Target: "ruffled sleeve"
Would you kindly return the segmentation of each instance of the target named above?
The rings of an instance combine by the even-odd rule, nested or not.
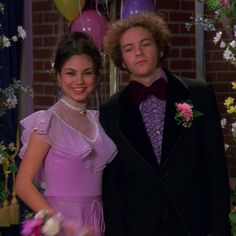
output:
[[[21,138],[22,146],[22,147],[19,154],[20,157],[23,158],[26,149],[31,135],[34,131],[39,134],[43,136],[41,137],[46,141],[44,142],[48,142],[46,133],[47,134],[48,133],[48,129],[50,125],[51,121],[51,114],[46,111],[40,111],[36,112],[31,115],[20,121],[20,123],[23,129]]]
[[[22,120],[20,123],[23,127],[23,131],[21,139],[22,141],[22,147],[19,155],[22,159],[28,144],[29,139],[32,133],[35,132],[40,135],[41,138],[51,146],[51,148],[55,149],[60,152],[68,154],[72,156],[79,156],[82,158],[86,157],[92,150],[91,145],[87,142],[75,131],[67,127],[61,118],[51,110],[44,111],[40,111],[36,112]]]
[[[22,146],[19,153],[20,158],[23,158],[24,155],[31,135],[34,131],[35,132],[40,135],[45,142],[49,143],[48,136],[48,131],[51,123],[52,115],[50,112],[46,111],[38,111],[20,121],[20,123],[23,129],[21,138]],[[45,187],[44,176],[44,169],[41,167],[38,172],[36,176],[34,181],[39,190],[44,191]]]
[[[91,114],[96,125],[97,131],[97,137],[93,140],[88,139],[82,134],[68,125],[54,110],[48,109],[50,110],[36,112],[22,120],[20,123],[23,128],[22,139],[22,147],[19,155],[22,159],[26,150],[31,135],[34,131],[41,137],[43,141],[47,142],[51,148],[49,152],[60,153],[66,158],[78,158],[83,161],[85,167],[93,171],[100,171],[113,159],[117,152],[116,146],[113,142],[105,133],[98,120],[98,115],[97,111],[91,111]]]

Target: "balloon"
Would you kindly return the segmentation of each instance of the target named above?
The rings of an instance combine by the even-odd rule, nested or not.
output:
[[[100,4],[105,5],[111,0],[92,0],[97,3],[95,4]]]
[[[127,18],[132,15],[137,13],[147,11],[152,12],[156,11],[155,10],[154,6],[151,0],[126,0],[124,3],[123,8],[121,12],[122,18]]]
[[[94,10],[85,10],[72,22],[71,27],[71,31],[75,31],[84,32],[91,36],[96,46],[100,49],[102,48],[103,40],[103,38],[107,29],[108,23],[106,17],[102,15],[98,12]]]
[[[70,22],[73,20],[79,15],[83,8],[85,3],[85,0],[54,0],[54,2],[56,6],[63,16]]]

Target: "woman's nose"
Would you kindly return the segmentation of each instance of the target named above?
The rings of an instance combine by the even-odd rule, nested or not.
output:
[[[76,78],[75,82],[79,84],[80,84],[84,83],[84,79],[82,75],[77,75]]]

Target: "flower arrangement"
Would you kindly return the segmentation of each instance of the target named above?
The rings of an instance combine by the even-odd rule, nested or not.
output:
[[[11,38],[7,38],[6,36],[1,35],[0,38],[0,47],[2,48],[6,47],[10,47],[11,46],[11,42],[16,42],[20,39],[25,39],[26,37],[26,33],[22,26],[18,26],[17,29],[18,32],[17,35],[12,36]]]
[[[62,213],[51,214],[46,210],[42,210],[35,214],[31,213],[27,214],[26,217],[25,221],[23,222],[21,234],[23,236],[49,236],[66,235],[70,236],[74,235],[81,236],[92,236],[92,234],[91,230],[87,227],[86,226],[82,227],[78,227],[77,223],[64,220],[62,215],[60,214]]]
[[[48,236],[54,236],[58,234],[61,230],[62,217],[60,213],[51,216],[48,211],[44,210],[42,210],[33,216],[30,214],[28,215],[23,224],[21,232],[22,236],[32,236],[30,235],[39,236],[43,235]]]
[[[236,4],[235,0],[198,0],[203,3],[204,3],[209,11],[214,11],[213,16],[212,14],[204,16],[199,15],[195,17],[190,18],[191,21],[185,24],[187,30],[190,30],[194,24],[200,24],[205,31],[215,31],[216,33],[213,39],[213,43],[219,45],[223,50],[223,58],[227,61],[231,63],[232,65],[236,66]],[[222,30],[217,30],[216,25],[220,26],[218,25],[221,24],[224,31],[228,37],[227,41],[222,39]]]
[[[14,191],[12,191],[10,204],[8,201],[10,194],[8,187],[8,183],[9,177],[11,177],[14,185],[15,175],[17,168],[15,162],[15,158],[19,150],[19,146],[18,131],[17,132],[17,137],[15,143],[7,143],[3,140],[0,140],[0,165],[4,178],[0,180],[0,227],[9,227],[10,225],[14,225],[19,224],[19,205],[17,201]],[[32,89],[23,87],[20,82],[13,78],[11,78],[11,83],[8,87],[4,88],[0,88],[0,118],[5,115],[6,111],[10,109],[16,108],[17,104],[17,97],[18,93],[22,91],[32,94]],[[0,34],[0,49],[3,53],[4,48],[8,48],[14,43],[15,43],[21,39],[26,39],[26,33],[22,26],[18,26],[16,35],[9,38],[4,35]],[[4,14],[5,7],[3,3],[0,2],[0,14]],[[5,78],[0,78],[0,84],[3,79]],[[3,68],[0,64],[0,69],[4,69]],[[0,23],[0,29],[3,27]],[[1,129],[1,122],[0,127]]]
[[[226,109],[226,112],[231,116],[235,115],[236,113],[236,109],[235,98],[234,98],[231,96],[230,96],[226,98],[224,102],[224,105]],[[231,125],[231,133],[234,141],[236,141],[236,122],[232,122]],[[225,118],[221,120],[222,124],[222,128],[225,128],[227,124],[227,119]],[[230,84],[232,85],[232,89],[235,90],[236,88],[236,81],[234,81]],[[227,145],[227,150],[229,147],[229,145]]]
[[[11,173],[15,173],[17,169],[14,159],[11,154],[12,154],[15,152],[16,148],[13,142],[5,146],[3,140],[0,144],[0,165],[1,165],[5,176],[5,180],[0,180],[0,204],[3,204],[6,199],[7,199],[9,195],[9,190],[8,192],[7,186],[5,182],[8,178],[8,175]]]
[[[231,224],[232,228],[231,231],[233,236],[236,236],[236,186],[232,187],[231,185],[231,203],[232,207],[229,217]],[[225,99],[224,104],[225,107],[227,112],[230,116],[232,116],[236,114],[236,110],[235,99],[232,97],[230,96]],[[231,132],[233,140],[234,141],[236,141],[236,121],[235,121],[231,123]],[[225,118],[221,120],[221,125],[223,129],[226,127],[227,123],[227,119]],[[231,154],[230,148],[228,144],[225,144],[225,150],[231,155],[229,156],[233,156],[235,155]],[[231,82],[232,88],[234,91],[236,88],[236,81]]]
[[[11,109],[16,108],[18,101],[17,96],[20,91],[28,93],[32,96],[33,96],[33,91],[31,88],[27,87],[23,87],[20,82],[21,81],[13,80],[12,84],[11,84],[7,87],[4,89],[0,88],[0,117],[4,115],[5,114],[7,109]]]
[[[184,126],[182,127],[189,128],[191,126],[194,119],[195,118],[196,118],[203,115],[204,114],[200,112],[193,109],[193,105],[192,104],[187,102],[182,102],[184,103],[176,103],[176,109],[177,111],[174,118],[177,120],[178,124],[182,124]]]
[[[234,66],[236,66],[236,0],[197,0],[206,5],[206,10],[204,16],[200,16],[192,17],[190,23],[186,23],[187,30],[190,30],[193,25],[196,24],[201,25],[205,31],[214,31],[215,35],[213,38],[213,43],[221,48],[223,52],[222,58]],[[229,218],[231,223],[232,229],[231,231],[233,236],[236,236],[236,187],[231,187],[231,197],[232,209],[229,215]],[[235,100],[232,96],[225,98],[224,104],[227,113],[232,117],[236,114],[236,109]],[[231,127],[232,137],[235,142],[236,140],[236,122],[232,122]],[[227,124],[227,119],[225,118],[221,120],[221,124],[222,128],[225,128]],[[225,149],[228,154],[230,154],[229,145],[225,143]],[[236,81],[233,81],[231,85],[234,91],[236,88]]]
[[[5,227],[11,224],[18,224],[19,220],[19,206],[16,204],[17,200],[14,191],[12,191],[12,198],[10,207],[7,199],[10,197],[10,192],[8,186],[8,179],[12,176],[13,185],[15,180],[15,174],[17,170],[17,167],[15,163],[15,158],[19,150],[19,137],[18,139],[19,134],[17,129],[16,139],[15,143],[11,142],[7,144],[4,140],[0,140],[0,165],[4,178],[5,179],[0,179],[0,228],[1,226]],[[10,109],[16,108],[18,99],[17,98],[18,93],[21,91],[30,93],[32,95],[33,93],[31,88],[26,88],[22,86],[19,81],[13,79],[13,83],[5,89],[0,88],[0,117],[4,116],[7,110]],[[0,129],[2,124],[0,122]],[[6,217],[7,214],[10,217]]]
[[[200,24],[205,31],[215,31],[216,33],[213,38],[213,42],[216,46],[218,44],[221,49],[222,47],[223,53],[223,59],[236,67],[236,0],[198,0],[207,6],[207,12],[214,11],[214,14],[203,16],[196,16],[195,18],[191,18],[193,23],[186,23],[186,27],[189,31],[193,24]],[[224,104],[227,113],[231,116],[236,115],[236,109],[235,100],[231,95],[225,99]],[[231,124],[231,133],[234,141],[236,141],[236,121]],[[221,121],[221,125],[223,129],[227,126],[227,119],[224,117]],[[225,148],[228,154],[232,154],[229,150],[229,145],[225,143]],[[236,81],[233,81],[231,84],[233,90],[236,90]],[[225,32],[227,37],[223,40],[223,31]],[[221,26],[222,30],[216,30]]]
[[[16,96],[19,91],[30,92],[32,96],[32,90],[29,88],[22,87],[19,81],[12,79],[13,80],[12,84],[8,87],[4,89],[0,88],[0,117],[4,115],[6,110],[9,109],[15,108],[17,104],[17,98]],[[22,26],[18,26],[17,29],[17,34],[9,38],[3,35],[0,35],[0,49],[7,48],[11,46],[11,44],[16,42],[20,39],[25,39],[26,37],[26,32],[23,28]],[[0,13],[4,14],[4,10],[5,6],[0,1]],[[1,23],[0,26],[1,28]]]
[[[10,38],[7,37],[3,35],[0,35],[0,48],[9,47],[11,46],[11,42],[16,42],[20,39],[25,39],[26,37],[26,32],[23,28],[22,26],[18,26],[17,29],[17,35],[15,35]],[[0,13],[4,13],[5,6],[0,1]]]
[[[187,31],[188,29],[189,31],[194,24],[198,24],[202,26],[205,31],[215,31],[216,33],[213,39],[213,43],[217,45],[217,43],[221,49],[222,47],[223,53],[222,58],[236,67],[236,0],[197,0],[202,3],[206,5],[207,11],[205,12],[209,12],[213,11],[215,13],[209,15],[192,17],[191,18],[192,22],[186,24]],[[235,100],[231,95],[225,99],[224,104],[227,113],[231,116],[236,115],[236,109]],[[231,131],[233,139],[236,141],[236,121],[231,124]],[[225,128],[227,124],[226,118],[223,118],[221,121],[222,128]],[[236,81],[233,81],[231,84],[233,90],[236,90]],[[225,148],[228,153],[229,145],[225,143]],[[223,30],[226,34],[226,39],[223,39]],[[221,26],[222,30],[216,30]]]

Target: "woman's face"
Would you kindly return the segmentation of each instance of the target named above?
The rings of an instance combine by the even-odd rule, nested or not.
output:
[[[81,55],[74,55],[70,58],[67,61],[62,67],[61,71],[58,75],[58,79],[63,91],[65,95],[78,102],[86,102],[86,101],[90,94],[94,91],[96,82],[96,79],[92,58],[87,55],[83,54]]]

